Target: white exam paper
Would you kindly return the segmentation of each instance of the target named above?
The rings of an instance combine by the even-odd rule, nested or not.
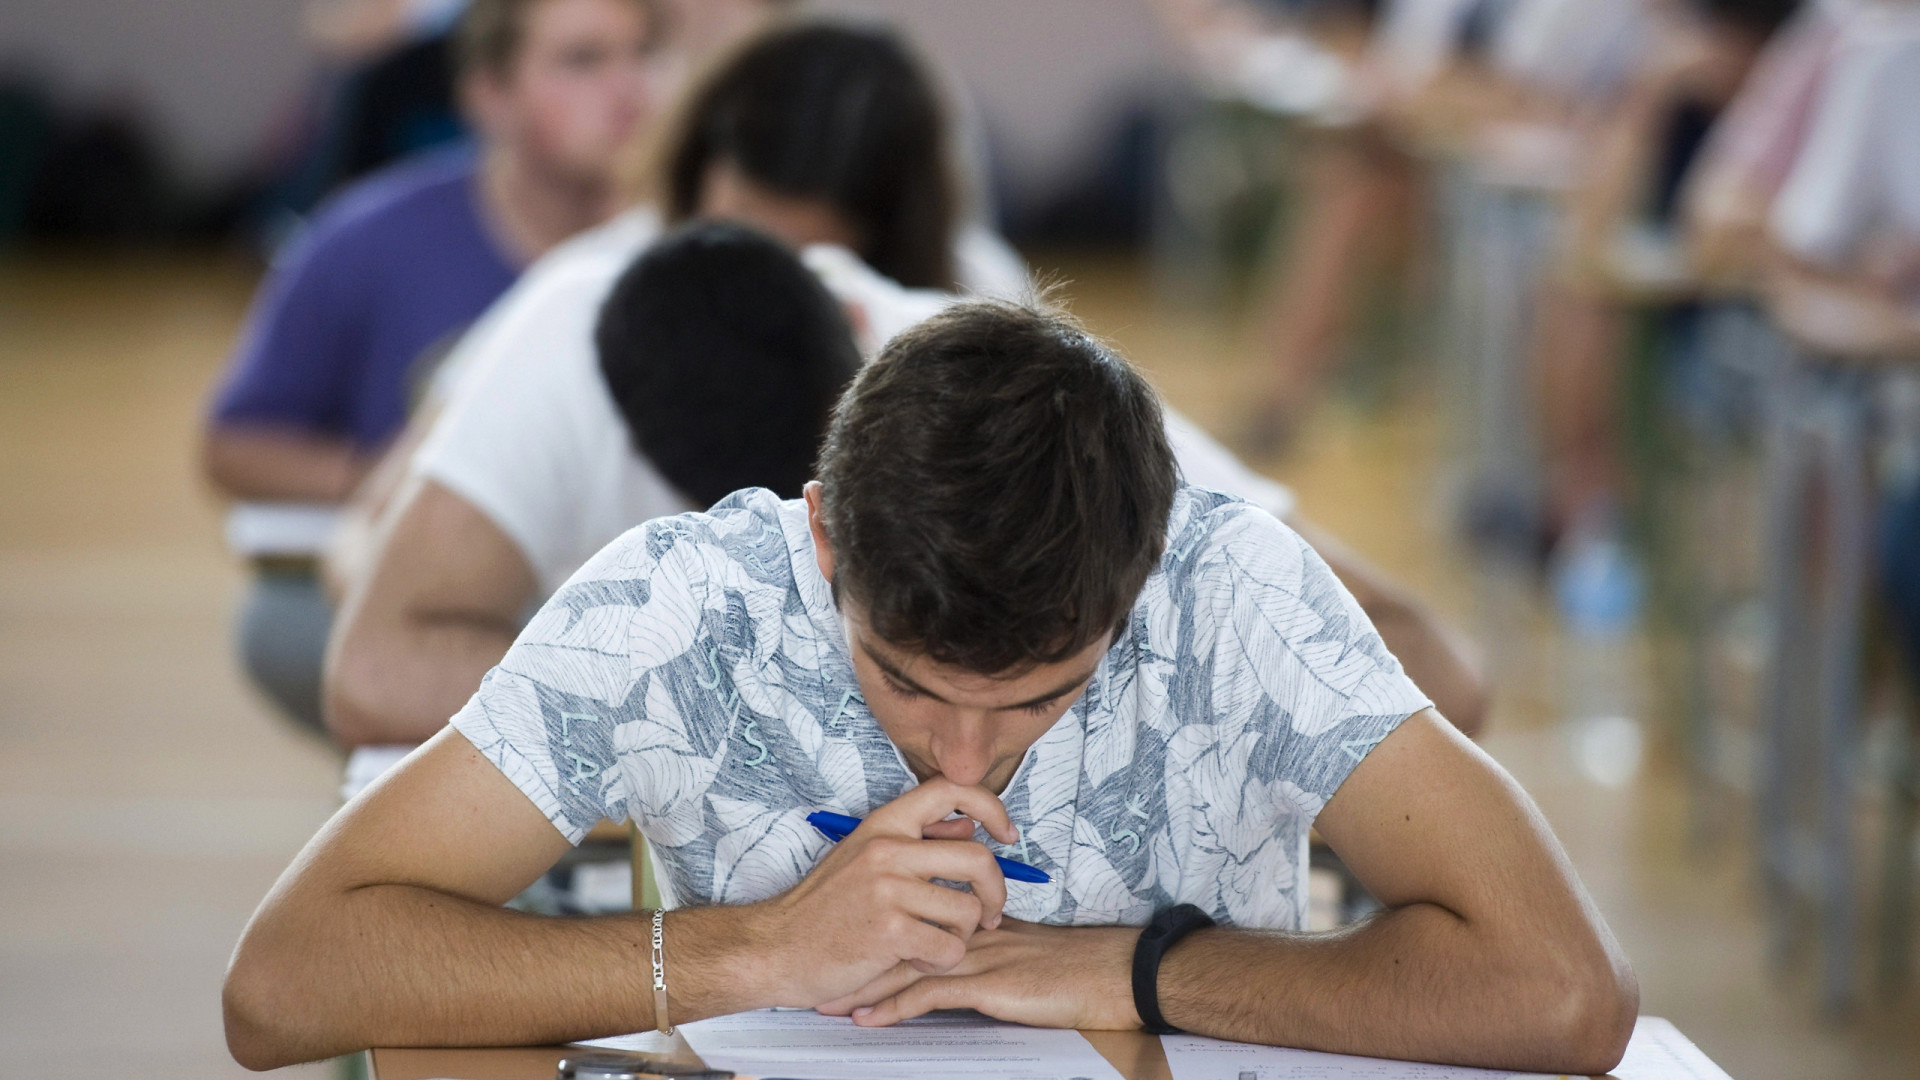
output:
[[[1554,1080],[1538,1075],[1337,1054],[1223,1041],[1193,1035],[1167,1035],[1160,1038],[1173,1080],[1512,1080],[1524,1077],[1530,1080]]]
[[[1727,1073],[1710,1059],[1669,1021],[1658,1017],[1642,1016],[1637,1019],[1635,1029],[1621,1064],[1609,1074],[1619,1080],[1731,1080]]]
[[[1343,1055],[1230,1042],[1189,1035],[1168,1035],[1161,1038],[1173,1080],[1517,1080],[1554,1080],[1543,1075]],[[1640,1016],[1621,1064],[1608,1075],[1619,1080],[1730,1080],[1729,1076],[1665,1019]]]
[[[762,1010],[684,1024],[677,1030],[708,1066],[762,1078],[791,1077],[806,1080],[1008,1080],[1124,1080],[1078,1031],[1026,1027],[990,1019],[970,1011],[937,1012],[889,1027],[863,1029],[847,1018],[823,1016],[809,1010]],[[639,1050],[660,1049],[643,1034],[591,1041],[588,1045]]]

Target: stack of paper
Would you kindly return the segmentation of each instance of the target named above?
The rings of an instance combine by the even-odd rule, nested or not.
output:
[[[1119,1073],[1076,1031],[1033,1028],[992,1020],[970,1011],[938,1012],[885,1028],[861,1028],[845,1018],[822,1016],[811,1011],[764,1010],[684,1024],[678,1030],[708,1066],[763,1078],[791,1077],[806,1080],[1014,1080],[1123,1080]],[[592,1042],[588,1045],[657,1052],[664,1047],[651,1032]]]

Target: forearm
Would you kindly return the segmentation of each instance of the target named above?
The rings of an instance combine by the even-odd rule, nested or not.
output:
[[[266,1068],[374,1045],[498,1045],[558,1042],[652,1028],[650,912],[591,919],[554,919],[522,915],[498,907],[563,855],[567,840],[470,742],[450,731],[428,744],[340,812],[282,877],[244,933],[228,973],[224,996],[229,1046],[243,1065]],[[934,778],[876,811],[792,890],[756,904],[678,909],[665,918],[664,951],[669,1020],[676,1024],[770,1005],[812,1007],[829,1003],[894,972],[946,971],[966,956],[966,937],[983,921],[999,924],[1005,884],[986,846],[955,836],[948,817],[960,812],[1005,844],[1017,833],[992,794]],[[969,883],[968,893],[942,888],[934,879]]]
[[[517,633],[509,623],[477,616],[415,613],[368,620],[379,625],[363,626],[351,614],[330,659],[325,679],[327,723],[337,738],[346,745],[421,742],[438,732],[475,692],[485,674],[502,659]]]
[[[375,461],[347,440],[268,428],[217,428],[207,434],[202,453],[204,470],[209,480],[226,494],[237,499],[334,503],[344,502]]]
[[[1173,949],[1162,962],[1159,1003],[1169,1023],[1198,1034],[1270,1045],[1517,1070],[1600,1074],[1617,1064],[1621,1030],[1630,1028],[1638,997],[1591,975],[1589,966],[1545,964],[1526,943],[1495,940],[1438,905],[1419,903],[1399,908],[1340,933],[1315,935],[1223,929],[1195,932]]]
[[[379,1046],[543,1045],[654,1028],[649,913],[582,919],[533,916],[413,886],[385,885],[355,889],[324,904],[303,904],[305,918],[290,917],[269,905],[244,936],[234,958],[223,999],[229,1045],[237,1060],[251,1068],[269,1068]],[[670,1021],[678,1023],[771,1004],[759,976],[758,906],[677,910],[666,918],[665,949]]]

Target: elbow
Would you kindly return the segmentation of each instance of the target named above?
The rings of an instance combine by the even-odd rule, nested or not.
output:
[[[202,476],[221,496],[232,499],[244,499],[249,494],[244,473],[238,468],[230,437],[217,427],[209,426],[202,434],[199,449],[199,463]]]
[[[1409,677],[1432,701],[1435,709],[1468,738],[1477,738],[1484,729],[1491,708],[1492,688],[1476,650],[1466,638],[1434,613],[1413,601],[1397,595],[1381,594],[1364,609]]]
[[[347,748],[400,741],[394,737],[375,705],[379,699],[379,682],[372,651],[351,619],[353,613],[349,611],[349,623],[330,645],[322,679],[322,712],[327,728],[339,744]]]
[[[1586,965],[1584,970],[1557,981],[1555,1000],[1562,1002],[1549,1036],[1555,1048],[1548,1063],[1551,1070],[1582,1076],[1603,1076],[1620,1064],[1634,1029],[1639,1009],[1639,991],[1636,978],[1623,956],[1614,951],[1604,958]]]
[[[1470,640],[1434,616],[1423,616],[1436,643],[1437,662],[1432,696],[1436,707],[1461,733],[1472,739],[1478,739],[1485,729],[1491,709],[1492,687],[1479,651]]]
[[[228,971],[222,990],[222,1008],[226,1043],[233,1060],[251,1071],[264,1071],[294,1064],[320,1056],[301,1053],[295,1033],[282,1020],[292,1014],[278,999],[284,995],[284,986],[257,960],[248,958],[244,943]]]
[[[1477,665],[1463,659],[1458,662],[1459,669],[1455,682],[1436,694],[1435,705],[1439,712],[1463,734],[1471,739],[1478,739],[1485,729],[1491,706],[1491,687],[1484,674]]]

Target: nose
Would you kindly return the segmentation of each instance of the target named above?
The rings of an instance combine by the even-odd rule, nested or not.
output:
[[[971,711],[956,711],[936,730],[930,746],[934,766],[949,780],[962,785],[977,785],[983,782],[992,765],[992,744],[987,713]]]

